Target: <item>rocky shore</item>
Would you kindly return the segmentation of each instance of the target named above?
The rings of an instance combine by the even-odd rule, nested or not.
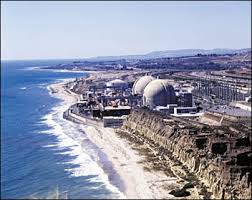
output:
[[[218,127],[208,126],[200,123],[184,121],[170,116],[165,116],[147,109],[140,109],[134,111],[130,114],[122,127],[117,131],[119,135],[138,138],[139,141],[143,141],[151,149],[155,152],[162,162],[158,161],[158,166],[153,162],[149,163],[150,168],[157,167],[164,171],[175,171],[183,182],[187,182],[197,189],[196,194],[196,198],[203,199],[215,198],[222,199],[250,199],[251,195],[251,150],[250,146],[251,136],[251,130],[247,127],[240,128],[238,132],[232,127]],[[173,167],[181,166],[182,171],[178,172],[180,170]],[[166,162],[174,164],[169,166]],[[169,194],[174,193],[172,190]],[[164,162],[164,165],[159,164]]]

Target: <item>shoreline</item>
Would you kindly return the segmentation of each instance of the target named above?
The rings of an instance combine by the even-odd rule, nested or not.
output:
[[[124,191],[122,191],[127,198],[167,198],[174,199],[174,195],[169,195],[167,190],[163,186],[164,181],[166,185],[176,185],[177,177],[168,177],[165,173],[158,171],[153,172],[146,171],[141,163],[145,157],[132,148],[131,144],[126,139],[120,138],[117,134],[114,129],[110,128],[98,127],[87,125],[83,125],[83,130],[90,140],[99,147],[102,152],[106,155],[108,159],[112,164],[114,169],[118,174],[124,184]],[[62,100],[69,105],[76,103],[79,99],[79,95],[74,93],[70,91],[64,87],[69,80],[58,83],[55,83],[48,86],[48,88],[51,92],[51,95]],[[93,76],[95,74],[90,73],[89,76]]]
[[[62,72],[75,73],[84,73],[93,74],[101,72],[102,71],[88,70],[74,70],[62,69],[58,69],[42,68],[46,66],[38,66],[36,67],[30,67],[23,69],[26,70],[31,70],[46,71],[56,72],[60,72],[64,73]]]

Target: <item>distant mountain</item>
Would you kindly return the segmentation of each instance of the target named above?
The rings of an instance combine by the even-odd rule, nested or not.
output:
[[[227,54],[244,53],[251,52],[251,48],[237,49],[224,49],[218,48],[216,49],[207,50],[203,49],[189,49],[173,50],[159,51],[155,51],[145,54],[139,55],[135,55],[115,56],[102,56],[94,57],[86,59],[84,60],[94,61],[98,61],[105,60],[103,61],[110,60],[119,60],[124,59],[128,60],[141,59],[151,59],[169,57],[176,57],[189,56],[193,56],[199,54],[217,54],[221,55],[223,54]]]

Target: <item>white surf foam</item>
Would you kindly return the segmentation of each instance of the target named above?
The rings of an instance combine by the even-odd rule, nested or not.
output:
[[[58,145],[54,144],[49,144],[51,145],[44,145],[43,147],[51,148],[52,147],[56,147]],[[41,130],[41,132],[42,132],[42,131]]]
[[[41,131],[41,133],[55,135],[57,138],[57,143],[51,144],[46,145],[45,147],[50,148],[57,150],[66,150],[62,152],[58,152],[58,154],[73,156],[74,158],[71,160],[64,163],[67,164],[73,164],[74,166],[70,168],[65,169],[72,177],[76,177],[93,175],[94,177],[90,178],[90,181],[95,182],[100,182],[104,184],[117,198],[126,198],[124,194],[118,190],[118,188],[110,183],[108,176],[105,172],[99,165],[96,161],[100,159],[94,150],[86,149],[84,145],[87,138],[84,133],[80,131],[80,125],[67,121],[62,118],[63,113],[69,106],[62,102],[56,107],[54,107],[50,113],[42,118],[41,122],[47,125],[49,129],[45,131]]]
[[[50,67],[48,66],[38,66],[34,67],[27,67],[20,70],[26,70],[30,71],[31,70],[36,71],[34,70],[39,71],[47,71],[54,72],[67,73],[65,72],[70,73],[88,73],[88,71],[82,70],[75,70],[59,69],[47,69],[44,67]]]
[[[46,83],[40,83],[42,84],[38,84],[38,88],[42,88],[43,89],[48,88],[46,87],[50,84]]]
[[[28,70],[26,71],[35,70],[40,70],[40,68],[44,67],[48,67],[46,66],[38,66],[34,67],[26,67],[22,69],[19,70]]]
[[[65,82],[70,82],[75,80],[75,78],[64,78],[60,79],[56,79],[55,82],[55,83],[59,83],[64,81]]]

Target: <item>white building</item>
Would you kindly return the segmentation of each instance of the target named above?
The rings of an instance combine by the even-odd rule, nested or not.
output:
[[[110,81],[106,83],[107,91],[112,91],[116,89],[120,89],[125,90],[129,88],[127,87],[129,87],[127,82],[119,79],[115,79],[115,80]]]

